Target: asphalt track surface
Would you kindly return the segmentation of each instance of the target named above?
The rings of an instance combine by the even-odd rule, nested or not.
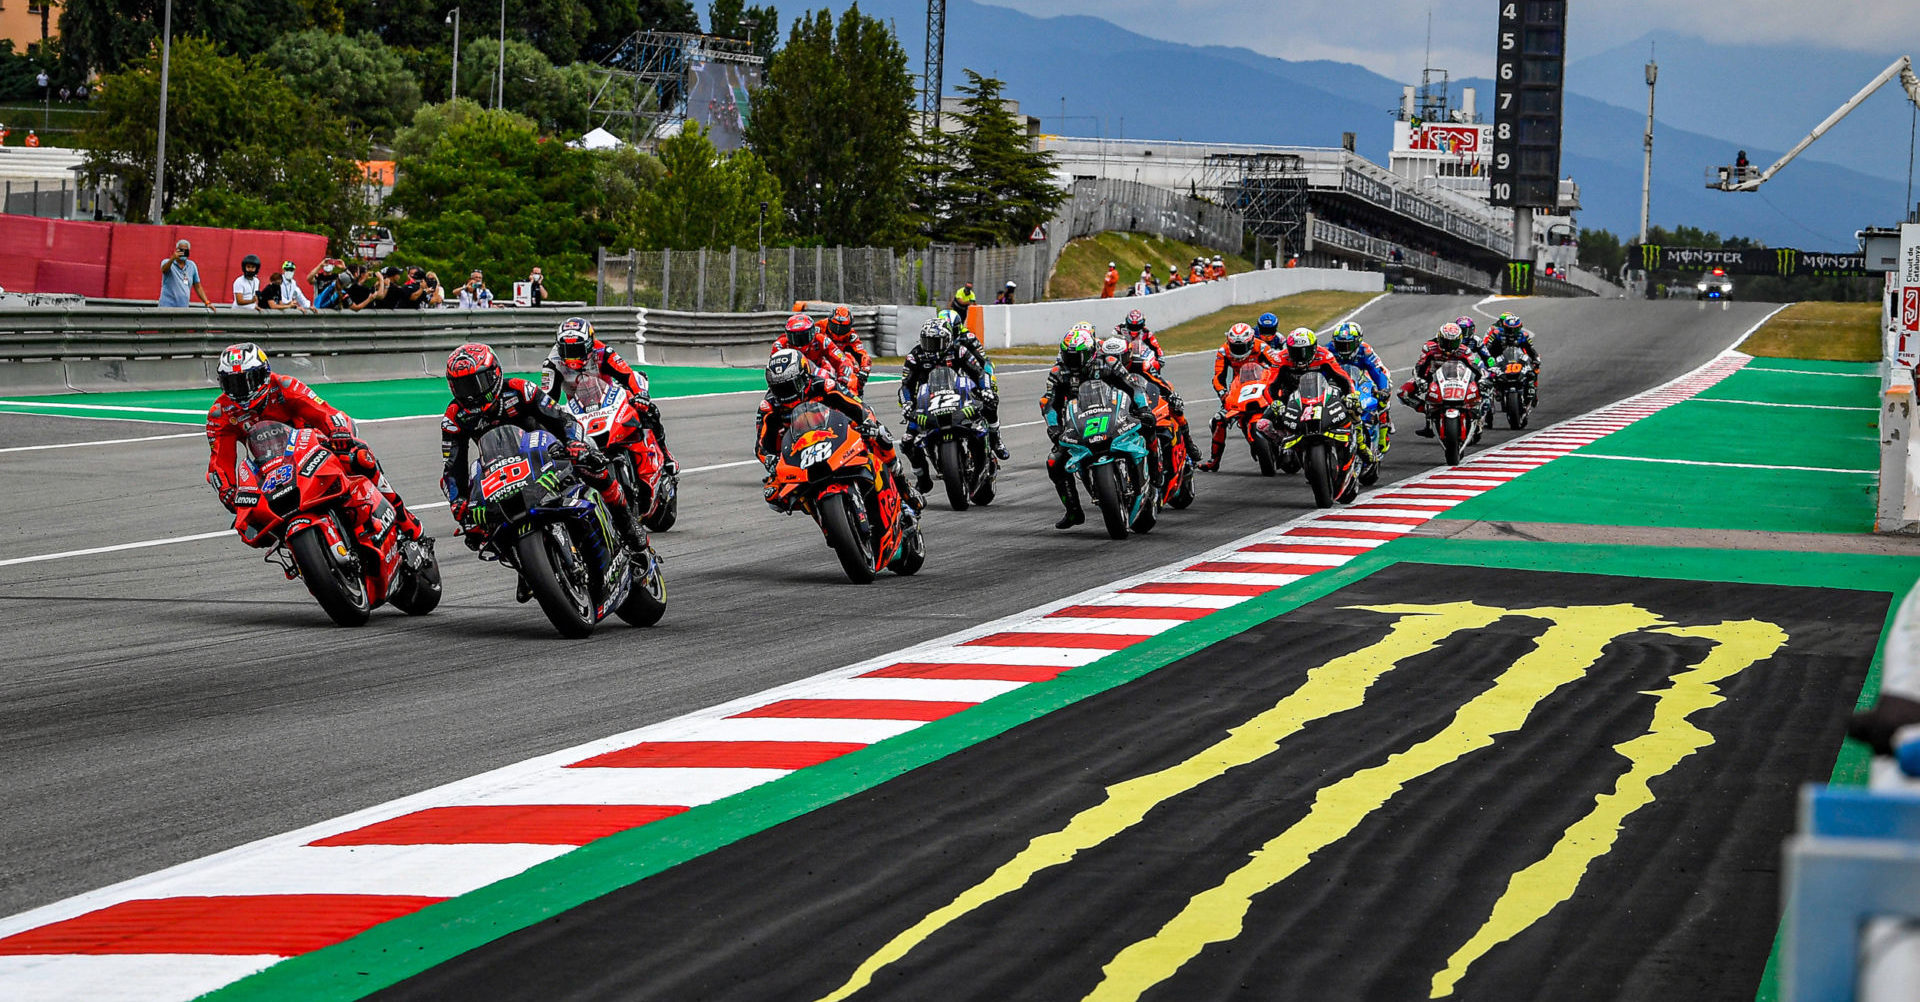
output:
[[[1151,535],[1114,543],[1092,526],[1061,534],[1051,528],[1060,511],[1042,467],[1047,443],[1034,406],[1044,370],[1003,365],[1004,424],[1015,456],[993,507],[958,514],[935,506],[927,517],[928,563],[918,576],[849,586],[813,524],[769,512],[761,500],[758,471],[750,461],[754,394],[664,401],[674,451],[685,475],[679,526],[656,541],[667,562],[670,610],[660,627],[639,631],[611,621],[586,642],[559,639],[534,605],[515,605],[510,572],[470,559],[440,508],[423,516],[441,540],[446,596],[436,613],[418,620],[384,609],[362,630],[335,629],[307,594],[231,536],[10,565],[9,559],[226,530],[229,523],[203,482],[206,447],[197,437],[23,451],[20,447],[181,434],[179,425],[1,415],[0,461],[0,607],[8,641],[0,651],[0,908],[4,915],[564,747],[658,721],[926,640],[1200,551],[1304,513],[1311,499],[1299,478],[1259,479],[1243,447],[1229,443],[1225,473],[1204,478],[1194,507],[1168,516]],[[1766,305],[1534,299],[1520,305],[1547,358],[1537,428],[1654,386],[1709,360],[1772,309]],[[1358,316],[1399,379],[1434,326],[1474,307],[1472,297],[1386,297]],[[409,500],[437,499],[438,422],[412,419],[369,425],[365,434]],[[1439,445],[1413,436],[1403,407],[1402,430],[1383,470],[1383,485],[1439,464]],[[1211,358],[1192,354],[1169,363],[1204,432]]]

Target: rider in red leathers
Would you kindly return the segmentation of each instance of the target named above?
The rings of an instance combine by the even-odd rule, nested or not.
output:
[[[222,392],[208,411],[205,430],[211,452],[206,479],[230,512],[235,506],[239,441],[260,421],[280,422],[296,429],[312,429],[327,436],[328,447],[353,473],[368,478],[395,509],[397,526],[403,538],[422,538],[424,531],[379,466],[369,447],[359,439],[352,419],[327,403],[303,382],[293,377],[273,374],[264,352],[252,342],[226,347],[216,368]]]
[[[769,360],[766,371],[768,390],[760,403],[756,421],[756,457],[765,469],[765,487],[770,496],[773,487],[772,478],[780,456],[781,439],[794,411],[806,403],[819,403],[844,414],[854,422],[893,481],[903,502],[916,514],[924,507],[924,499],[905,477],[894,441],[872,411],[831,372],[819,370],[796,349],[780,348]]]
[[[784,332],[773,344],[768,358],[783,350],[794,349],[804,356],[816,371],[833,377],[841,388],[852,391],[857,398],[862,380],[859,364],[828,339],[810,315],[795,312],[786,322]]]
[[[829,316],[823,325],[831,343],[853,362],[858,377],[853,386],[854,394],[862,396],[872,368],[872,359],[855,330],[850,308],[839,305]]]
[[[625,420],[637,420],[641,426],[651,429],[664,457],[664,471],[669,475],[677,473],[677,466],[668,447],[660,409],[650,398],[648,378],[624,360],[614,349],[598,339],[590,322],[577,317],[564,321],[558,331],[556,344],[543,364],[540,388],[558,402],[573,396],[583,376],[597,376],[611,381],[626,389],[632,413]],[[610,436],[625,441],[633,441],[639,433],[635,428],[632,435]]]
[[[1400,387],[1401,401],[1417,412],[1425,413],[1425,401],[1426,385],[1439,365],[1447,361],[1459,361],[1468,365],[1478,381],[1485,377],[1476,347],[1468,345],[1463,331],[1457,323],[1447,323],[1440,327],[1434,339],[1427,342],[1409,380]],[[1434,433],[1431,427],[1424,424],[1414,430],[1420,437],[1433,437]]]
[[[1143,344],[1150,349],[1157,369],[1159,364],[1164,360],[1164,351],[1153,333],[1147,326],[1144,314],[1141,310],[1136,309],[1129,312],[1123,323],[1114,327],[1114,332],[1132,342]]]
[[[1228,330],[1222,347],[1216,350],[1214,361],[1213,388],[1223,404],[1210,423],[1211,443],[1210,458],[1199,464],[1199,469],[1211,472],[1217,470],[1224,451],[1229,425],[1224,399],[1239,367],[1251,361],[1275,370],[1285,364],[1283,357],[1260,340],[1253,326],[1238,322]]]

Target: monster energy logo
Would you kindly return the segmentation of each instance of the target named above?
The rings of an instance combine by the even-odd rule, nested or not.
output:
[[[1642,245],[1640,249],[1641,255],[1642,271],[1658,271],[1662,260],[1662,248],[1658,245]]]
[[[1789,248],[1781,248],[1775,250],[1778,273],[1782,276],[1789,276],[1795,273],[1798,254],[1797,250]]]
[[[1514,295],[1530,295],[1532,291],[1532,261],[1509,261],[1507,265],[1507,293]]]
[[[1411,785],[1525,728],[1534,710],[1564,689],[1584,681],[1611,644],[1634,634],[1657,634],[1706,642],[1696,659],[1650,692],[1651,714],[1642,734],[1613,747],[1629,766],[1595,797],[1588,812],[1565,829],[1541,858],[1507,878],[1502,893],[1431,978],[1430,998],[1449,998],[1466,972],[1495,947],[1514,938],[1571,898],[1590,867],[1611,851],[1632,815],[1655,802],[1654,782],[1716,739],[1690,718],[1723,702],[1720,685],[1773,656],[1790,638],[1777,624],[1751,619],[1681,627],[1637,605],[1501,608],[1463,601],[1437,604],[1396,604],[1353,607],[1393,618],[1386,634],[1376,643],[1309,669],[1301,686],[1184,761],[1111,785],[1102,801],[1081,811],[1058,829],[1039,835],[993,873],[883,944],[820,1002],[846,1000],[867,990],[880,970],[906,959],[938,932],[1002,897],[1027,889],[1045,870],[1068,865],[1143,822],[1157,808],[1237,769],[1270,758],[1311,723],[1361,707],[1380,678],[1460,634],[1484,631],[1504,619],[1523,618],[1548,624],[1531,650],[1515,659],[1483,690],[1457,707],[1446,727],[1379,762],[1327,779],[1305,816],[1271,836],[1244,864],[1192,898],[1155,933],[1121,949],[1102,968],[1103,978],[1084,1000],[1136,1000],[1172,977],[1210,945],[1239,938],[1252,902],[1306,866],[1314,855],[1340,842]]]

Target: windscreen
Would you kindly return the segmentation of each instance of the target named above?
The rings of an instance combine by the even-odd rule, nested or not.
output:
[[[494,460],[518,457],[523,455],[522,440],[525,433],[519,428],[508,425],[501,425],[489,430],[482,435],[479,441],[479,460],[484,465]]]
[[[286,455],[287,448],[295,432],[287,425],[277,422],[261,422],[253,427],[247,438],[248,453],[256,469]]]

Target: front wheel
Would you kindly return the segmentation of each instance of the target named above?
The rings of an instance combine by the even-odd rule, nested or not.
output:
[[[873,582],[876,576],[867,541],[862,535],[846,494],[841,491],[821,498],[817,508],[822,527],[846,574],[854,584],[867,584]]]
[[[328,545],[324,533],[315,528],[300,532],[288,540],[288,546],[308,589],[331,619],[340,626],[362,626],[370,619],[371,607],[363,581],[357,572],[345,566]]]
[[[1466,438],[1466,417],[1443,417],[1440,422],[1439,433],[1447,465],[1456,467],[1461,460]]]
[[[1330,445],[1324,442],[1312,442],[1305,450],[1304,463],[1306,478],[1311,489],[1316,507],[1327,508],[1332,506],[1334,499],[1333,481],[1334,473],[1334,459]]]
[[[1092,488],[1095,500],[1100,509],[1105,527],[1111,539],[1118,540],[1125,539],[1128,533],[1128,521],[1117,474],[1112,463],[1104,463],[1094,467],[1091,473]]]
[[[1523,391],[1517,387],[1509,387],[1504,394],[1504,411],[1510,430],[1519,430],[1525,425],[1526,419],[1523,395]]]
[[[616,610],[616,614],[630,625],[644,627],[656,625],[662,618],[666,610],[666,586],[660,561],[649,545],[643,553],[635,555],[635,562],[643,566],[644,570],[635,573],[628,596]]]
[[[1273,444],[1260,434],[1254,433],[1250,440],[1251,451],[1258,465],[1260,475],[1264,477],[1271,477],[1276,475],[1276,456]]]
[[[937,461],[950,507],[955,511],[966,511],[970,501],[966,486],[966,463],[962,445],[951,438],[938,444]]]
[[[567,637],[578,639],[590,636],[596,624],[594,605],[586,575],[585,559],[565,526],[558,523],[547,523],[521,537],[514,545],[519,570],[542,609],[558,632]]]

